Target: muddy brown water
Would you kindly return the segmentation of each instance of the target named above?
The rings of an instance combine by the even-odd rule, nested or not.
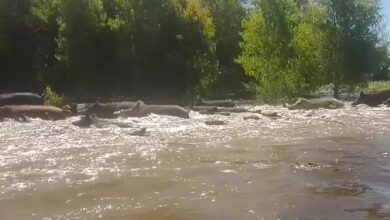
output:
[[[273,119],[258,115],[260,120],[242,120],[251,113],[208,116],[191,112],[191,120],[153,115],[140,119],[117,119],[121,121],[133,123],[135,127],[147,127],[148,134],[144,137],[136,137],[128,135],[134,128],[120,128],[112,126],[102,128],[80,129],[71,124],[77,117],[63,121],[51,122],[33,119],[30,123],[22,123],[9,120],[0,123],[0,220],[54,219],[183,220],[203,220],[300,219],[390,219],[390,107],[371,108],[364,106],[351,107],[349,103],[345,108],[336,110],[289,111],[279,106],[243,106],[254,110],[275,111],[282,117]],[[222,126],[207,126],[204,122],[208,120],[222,120],[228,123]]]

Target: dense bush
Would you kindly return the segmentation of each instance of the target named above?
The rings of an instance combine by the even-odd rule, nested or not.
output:
[[[50,105],[59,107],[63,107],[65,104],[65,102],[64,97],[63,97],[59,95],[55,92],[49,87],[47,86],[43,93],[44,101],[45,105]]]

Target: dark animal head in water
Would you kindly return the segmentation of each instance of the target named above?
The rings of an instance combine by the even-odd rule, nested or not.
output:
[[[129,135],[134,136],[145,136],[146,132],[146,128],[141,128],[141,129],[133,131],[134,132],[129,133]]]
[[[308,100],[303,98],[299,98],[296,103],[295,103],[291,105],[287,105],[288,109],[291,110],[299,109],[304,107],[308,104]]]
[[[95,103],[91,105],[83,112],[82,113],[86,115],[93,114],[92,112],[95,112],[100,110],[101,109],[101,105],[100,104],[96,102],[97,103]]]
[[[83,114],[87,115],[91,115],[94,114],[98,117],[107,118],[113,118],[114,116],[113,114],[115,110],[109,106],[102,104],[95,102],[97,103],[92,104]]]
[[[365,95],[363,91],[362,93],[361,91],[360,96],[356,101],[351,104],[353,105],[357,105],[361,104],[366,103],[366,102],[368,99],[367,95],[366,94]]]
[[[72,123],[73,125],[81,127],[89,127],[95,123],[96,119],[96,115],[92,114],[93,115],[86,115],[81,117],[81,119]]]
[[[65,106],[63,107],[65,107],[72,112],[73,115],[77,115],[78,113],[77,104],[75,103],[71,103]]]
[[[70,110],[66,109],[62,109],[64,113],[64,117],[71,117],[73,114]]]
[[[390,106],[390,98],[388,99],[384,102],[382,103],[388,106]]]
[[[366,94],[363,92],[360,93],[360,96],[357,101],[356,101],[351,105],[365,104],[371,106],[375,106],[379,105],[383,103],[388,99],[390,98],[390,90],[384,90],[380,91],[374,92],[367,94]]]
[[[114,113],[115,116],[130,117],[138,117],[140,116],[142,112],[142,108],[144,104],[142,101],[137,101],[134,107],[129,109],[119,111]]]
[[[72,110],[71,106],[69,105],[65,105],[60,108],[63,109],[67,117],[69,117],[75,114]]]

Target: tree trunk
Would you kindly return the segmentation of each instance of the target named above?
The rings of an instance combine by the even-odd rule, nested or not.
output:
[[[334,76],[334,83],[333,81],[334,87],[334,98],[338,99],[339,97],[339,86],[340,86],[338,74],[335,73]]]

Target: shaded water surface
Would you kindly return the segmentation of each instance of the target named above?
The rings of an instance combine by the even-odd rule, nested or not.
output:
[[[274,219],[390,219],[390,108],[383,107],[375,108],[360,106],[354,108],[349,105],[341,110],[288,111],[281,107],[263,106],[244,106],[248,108],[278,112],[281,117],[276,119],[260,116],[260,120],[242,120],[250,113],[227,116],[206,116],[192,112],[190,120],[153,115],[140,119],[118,119],[122,121],[133,123],[135,127],[148,127],[148,134],[144,137],[136,137],[128,135],[134,128],[107,127],[103,128],[79,129],[71,124],[77,117],[65,121],[51,122],[33,119],[29,124],[10,121],[0,122],[0,217],[5,220],[44,219],[103,219],[172,220],[225,219],[229,220]],[[204,122],[211,119],[226,120],[227,126],[207,126]]]

